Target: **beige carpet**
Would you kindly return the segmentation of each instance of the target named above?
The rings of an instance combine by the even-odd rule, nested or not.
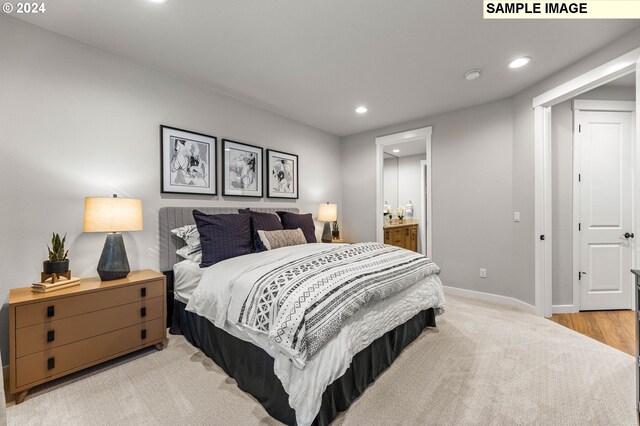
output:
[[[447,313],[439,319],[438,331],[424,332],[347,412],[340,415],[333,424],[342,425],[424,424],[435,425],[636,425],[633,357],[547,320],[506,307],[449,296]],[[151,351],[35,390],[21,405],[8,407],[8,423],[12,425],[49,424],[54,425],[119,424],[252,425],[277,424],[251,397],[244,393],[214,364],[180,337],[172,336],[168,348],[160,352]]]

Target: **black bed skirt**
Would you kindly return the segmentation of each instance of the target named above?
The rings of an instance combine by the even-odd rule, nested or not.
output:
[[[288,395],[274,372],[274,359],[266,352],[254,344],[243,341],[216,327],[208,320],[185,310],[185,304],[175,300],[170,334],[183,334],[190,343],[201,350],[237,382],[239,388],[255,397],[272,417],[288,425],[296,425],[295,411],[288,404]],[[383,335],[353,357],[351,365],[341,377],[328,386],[322,396],[322,402],[320,410],[314,421],[313,425],[328,425],[341,411],[345,411],[381,373],[389,367],[407,345],[418,337],[426,327],[436,327],[434,309],[427,309],[419,313],[408,321]]]

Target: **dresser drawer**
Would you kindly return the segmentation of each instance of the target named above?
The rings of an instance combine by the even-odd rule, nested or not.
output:
[[[158,280],[139,284],[97,291],[85,294],[16,306],[15,328],[20,328],[78,315],[138,301],[162,296],[164,292],[164,280]]]
[[[71,343],[144,322],[163,317],[163,306],[166,300],[160,296],[152,299],[146,299],[132,303],[66,318],[54,320],[48,322],[21,328],[16,330],[16,357],[20,357]]]
[[[134,349],[144,347],[165,337],[165,329],[164,318],[158,318],[151,321],[111,332],[77,342],[22,357],[16,360],[16,384],[18,388],[43,380],[56,375],[61,375],[70,370],[74,370]],[[147,334],[144,338],[143,333]]]

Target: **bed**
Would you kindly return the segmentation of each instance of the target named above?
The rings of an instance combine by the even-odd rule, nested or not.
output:
[[[278,249],[229,259],[207,268],[200,268],[197,263],[177,257],[176,251],[184,243],[169,232],[173,229],[193,223],[192,208],[167,207],[159,210],[160,268],[167,277],[171,334],[181,334],[210,358],[237,382],[239,388],[253,396],[272,417],[286,424],[312,425],[327,425],[341,412],[349,407],[426,327],[436,327],[436,315],[444,311],[444,299],[436,265],[419,259],[420,266],[406,266],[404,279],[424,266],[431,272],[412,279],[417,281],[380,298],[366,303],[363,307],[324,324],[325,318],[318,316],[320,326],[315,328],[308,322],[292,327],[290,322],[277,329],[277,320],[271,319],[272,328],[279,332],[268,336],[253,323],[238,323],[235,318],[250,317],[255,320],[261,315],[249,315],[251,295],[254,282],[281,267],[333,257],[340,259],[374,250],[397,257],[393,249],[370,245],[312,244]],[[305,333],[304,344],[293,345],[275,344],[273,336],[296,341],[301,328]],[[223,214],[238,213],[238,208],[197,208],[205,214]],[[251,209],[259,212],[274,213],[276,209]],[[298,214],[297,208],[279,209]],[[247,288],[244,294],[235,288]]]

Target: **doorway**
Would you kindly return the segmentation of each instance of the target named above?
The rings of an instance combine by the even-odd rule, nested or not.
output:
[[[578,297],[576,301],[579,310],[598,310],[633,309],[633,279],[630,273],[634,247],[632,178],[633,174],[635,102],[575,100],[574,105],[574,160],[576,176],[574,182],[574,225],[579,230],[574,235],[575,264],[574,271],[578,279]]]
[[[552,180],[551,157],[551,110],[553,106],[617,79],[631,74],[637,70],[640,57],[640,47],[560,85],[534,98],[532,104],[534,112],[535,178],[535,213],[534,217],[535,247],[535,304],[538,315],[548,317],[552,315],[552,243],[554,239],[553,230],[552,209],[553,203],[551,187]],[[633,208],[633,227],[636,235],[640,214],[640,202],[637,196]],[[640,174],[635,169],[632,179],[632,188],[640,188]],[[632,267],[638,264],[638,254],[635,253],[632,260]],[[638,142],[638,137],[636,133],[634,147]],[[638,74],[634,77],[637,83]]]
[[[417,251],[433,259],[432,222],[432,204],[431,192],[432,188],[431,171],[431,126],[376,138],[376,187],[376,236],[378,242],[385,242],[385,218],[388,222],[387,208],[394,219],[398,219],[397,213],[398,207],[404,208],[405,212],[412,210],[411,220],[418,224],[418,234]],[[404,221],[409,218],[405,216]]]

